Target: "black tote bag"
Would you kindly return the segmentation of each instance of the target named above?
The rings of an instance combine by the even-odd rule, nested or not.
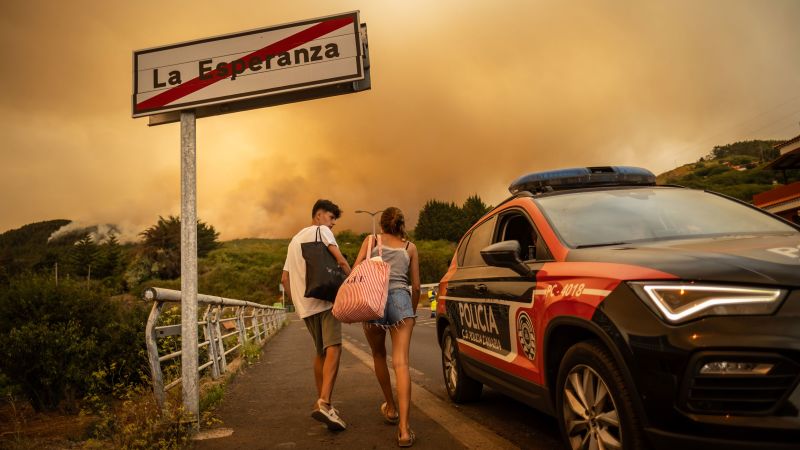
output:
[[[334,257],[328,249],[326,244],[322,242],[320,229],[318,226],[315,241],[301,244],[302,254],[306,264],[306,282],[305,297],[309,297],[332,302],[334,301],[339,288],[345,279],[345,275]]]

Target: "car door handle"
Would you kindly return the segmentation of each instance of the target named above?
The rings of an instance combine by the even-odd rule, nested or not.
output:
[[[486,284],[479,284],[475,287],[478,292],[482,294],[486,293],[488,290],[488,288]]]

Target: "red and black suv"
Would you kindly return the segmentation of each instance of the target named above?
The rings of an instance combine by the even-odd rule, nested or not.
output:
[[[800,448],[800,228],[740,201],[715,193],[655,184],[655,177],[647,170],[629,167],[592,167],[528,174],[511,184],[512,197],[493,209],[466,233],[439,288],[437,324],[446,388],[456,403],[477,399],[484,383],[557,417],[566,446],[574,449],[705,448]]]

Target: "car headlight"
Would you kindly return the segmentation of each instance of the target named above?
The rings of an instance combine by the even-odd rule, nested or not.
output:
[[[667,321],[675,324],[705,316],[716,315],[768,315],[773,313],[777,310],[786,291],[780,289],[735,287],[686,283],[645,282],[629,283],[632,287],[654,312]]]

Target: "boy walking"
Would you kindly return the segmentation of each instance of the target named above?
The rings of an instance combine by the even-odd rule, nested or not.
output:
[[[298,232],[292,239],[288,247],[286,262],[283,269],[281,282],[296,308],[299,317],[303,319],[316,347],[316,353],[313,364],[318,397],[311,415],[315,419],[326,424],[330,430],[344,430],[347,426],[331,403],[331,397],[338,371],[341,352],[341,324],[332,314],[332,302],[304,296],[306,287],[306,264],[302,254],[301,244],[315,241],[318,229],[322,240],[345,273],[349,275],[350,267],[340,251],[331,229],[341,214],[339,207],[329,200],[317,200],[312,209],[312,224]]]

